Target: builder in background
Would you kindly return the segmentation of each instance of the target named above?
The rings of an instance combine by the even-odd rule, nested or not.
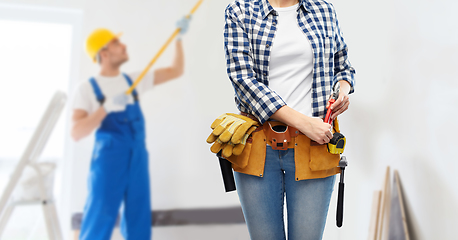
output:
[[[126,95],[126,91],[139,74],[125,74],[120,71],[121,65],[129,60],[125,45],[119,41],[119,36],[106,29],[97,29],[87,38],[86,49],[92,60],[100,65],[100,74],[81,84],[77,90],[73,106],[73,125],[71,135],[75,141],[84,138],[96,130],[95,141],[89,175],[89,190],[81,227],[80,239],[95,240],[106,240],[110,239],[122,203],[124,210],[122,214],[121,231],[125,238],[129,240],[150,240],[152,223],[148,166],[148,154],[145,144],[145,125],[143,116],[139,103],[139,96],[154,86],[182,76],[184,68],[184,59],[181,38],[176,41],[176,51],[173,63],[170,67],[157,69],[147,74],[131,94]],[[181,36],[187,31],[189,20],[184,18],[178,22]]]

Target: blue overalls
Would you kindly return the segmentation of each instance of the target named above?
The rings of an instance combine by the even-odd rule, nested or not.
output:
[[[95,135],[95,144],[92,157],[88,182],[88,197],[84,211],[80,235],[80,240],[109,240],[116,222],[121,203],[124,207],[121,223],[121,230],[126,240],[151,240],[152,216],[150,202],[150,192],[148,166],[148,155],[145,144],[145,127],[143,115],[140,108],[136,90],[132,93],[135,100],[134,104],[127,105],[125,111],[109,113],[102,122]],[[91,77],[90,82],[98,101],[103,104],[104,97],[95,79]],[[132,81],[127,75],[123,74],[129,85],[132,85]]]

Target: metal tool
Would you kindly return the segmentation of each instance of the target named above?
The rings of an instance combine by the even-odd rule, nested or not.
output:
[[[345,156],[342,156],[340,161],[339,164],[340,169],[341,169],[339,186],[338,191],[338,201],[337,205],[336,222],[337,227],[341,227],[343,223],[343,214],[344,194],[344,173],[345,169],[348,165],[348,163]]]
[[[346,142],[346,139],[344,135],[340,133],[336,132],[333,135],[333,137],[327,145],[328,151],[329,153],[334,154],[342,154],[344,150]],[[335,103],[339,96],[340,89],[340,85],[341,84],[337,83],[333,91],[329,100],[329,107],[328,107],[324,122],[329,123],[327,124],[332,124],[333,119],[331,119],[332,112],[331,107],[331,105]]]
[[[217,154],[220,164],[222,176],[226,192],[230,192],[236,190],[236,187],[233,173],[232,166],[232,165],[229,161],[222,157],[222,150],[220,150]]]

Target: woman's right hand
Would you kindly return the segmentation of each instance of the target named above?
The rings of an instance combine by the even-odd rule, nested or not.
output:
[[[296,128],[308,137],[313,140],[320,144],[324,144],[328,143],[333,136],[331,129],[331,125],[327,123],[324,123],[322,119],[314,117],[309,117],[301,113],[296,111],[288,106],[285,105],[276,111],[271,117],[271,118],[282,122],[288,125]]]

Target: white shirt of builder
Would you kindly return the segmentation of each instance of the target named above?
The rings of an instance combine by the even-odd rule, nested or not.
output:
[[[312,75],[313,65],[313,51],[310,43],[307,37],[300,28],[297,21],[297,12],[298,4],[293,6],[282,8],[275,8],[279,15],[277,19],[277,28],[272,45],[269,69],[269,88],[281,96],[288,106],[305,115],[312,117],[311,87],[313,79]]]
[[[79,109],[84,110],[89,114],[94,112],[100,107],[100,103],[97,100],[92,86],[90,83],[88,79],[80,83],[76,91],[74,100],[73,105],[73,110]],[[128,90],[130,86],[122,73],[117,76],[113,77],[100,76],[100,75],[94,77],[101,91],[105,98],[115,96]],[[151,71],[145,75],[141,81],[136,87],[137,94],[141,95],[148,90],[153,88],[153,72]],[[133,83],[140,74],[141,73],[131,73],[133,74],[126,73],[131,79]]]

